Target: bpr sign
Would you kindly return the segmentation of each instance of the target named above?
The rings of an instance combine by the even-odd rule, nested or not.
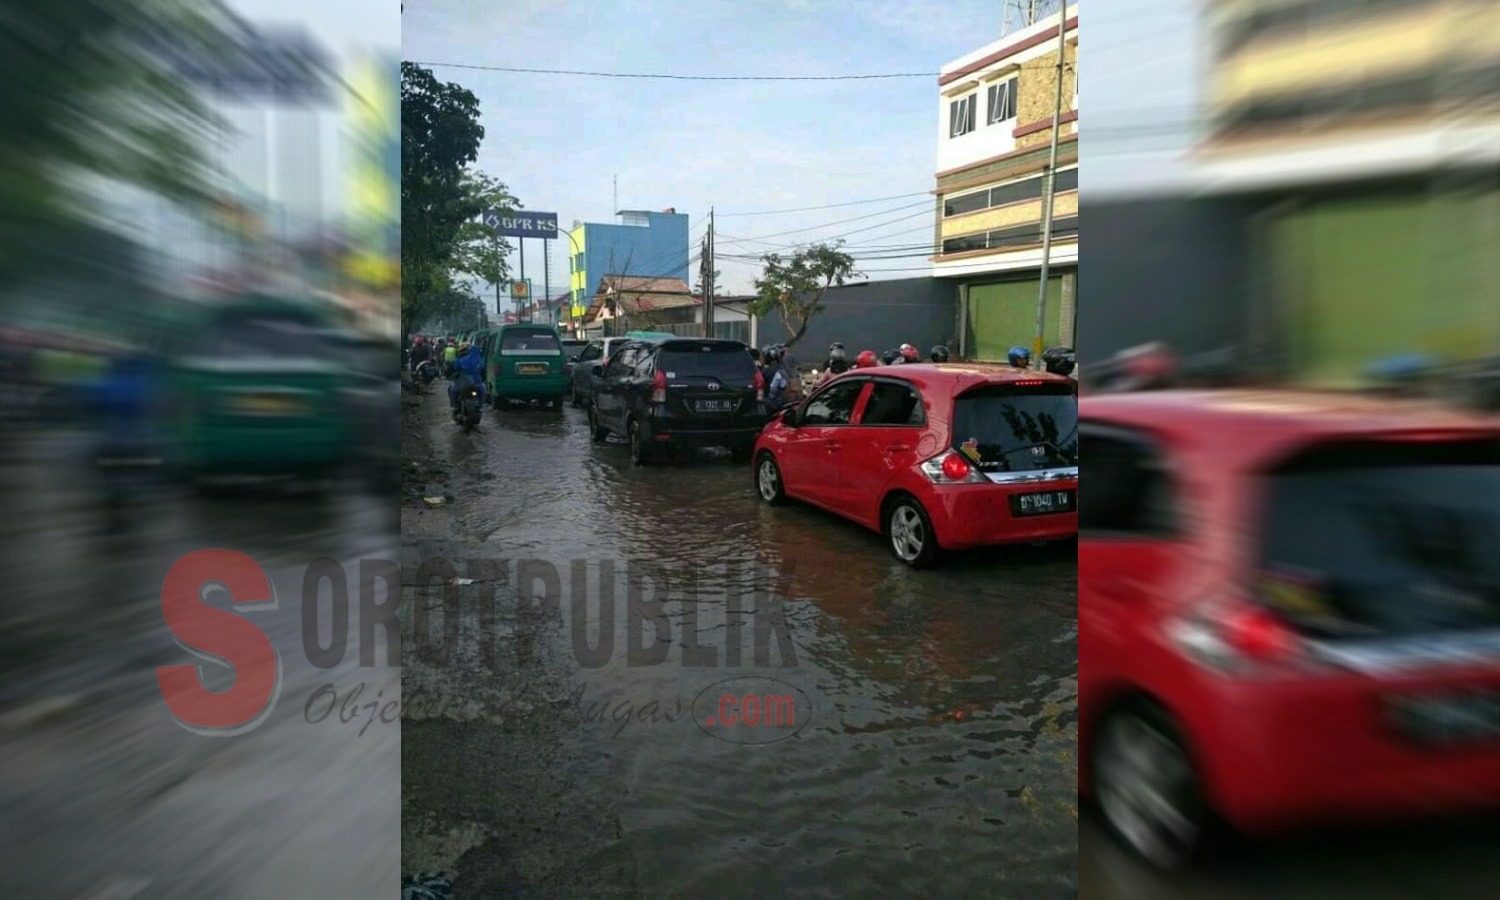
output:
[[[522,211],[508,212],[491,209],[485,212],[483,220],[486,225],[504,236],[523,238],[528,237],[546,239],[557,239],[557,213],[551,213]]]

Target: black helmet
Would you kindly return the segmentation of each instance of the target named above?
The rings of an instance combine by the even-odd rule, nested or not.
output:
[[[950,356],[948,348],[942,345],[935,345],[930,352],[930,357],[933,362],[941,363],[949,361]]]
[[[841,344],[835,344],[830,350],[829,359],[832,361],[844,361],[846,358],[846,352],[844,348]]]
[[[1070,375],[1076,366],[1076,354],[1073,348],[1058,346],[1049,349],[1043,353],[1041,358],[1046,371],[1061,375]]]
[[[893,349],[885,352],[882,356],[883,363],[887,365],[893,365],[902,360],[902,355],[899,349]]]
[[[831,343],[829,348],[830,352],[836,351],[842,351],[846,348],[842,342],[834,341],[836,342]]]

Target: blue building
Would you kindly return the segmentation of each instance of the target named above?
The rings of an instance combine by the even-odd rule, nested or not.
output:
[[[570,287],[573,318],[581,319],[604,278],[609,275],[677,278],[690,283],[689,217],[670,208],[659,212],[624,210],[617,212],[619,224],[581,223],[570,232]]]

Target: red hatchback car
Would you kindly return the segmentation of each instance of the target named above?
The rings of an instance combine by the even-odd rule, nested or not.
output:
[[[1084,398],[1081,431],[1088,467],[1079,546],[1080,792],[1095,801],[1107,830],[1148,861],[1169,868],[1189,862],[1222,825],[1249,835],[1319,822],[1367,820],[1500,807],[1500,556],[1493,548],[1500,506],[1500,428],[1495,422],[1394,401],[1284,392],[1168,391]]]
[[[780,504],[790,497],[817,505],[884,534],[896,558],[916,568],[934,563],[940,551],[1009,543],[1071,538],[1077,534],[1077,384],[1067,377],[1000,366],[968,364],[917,364],[853,370],[824,383],[803,402],[775,417],[759,435],[753,455],[754,488],[765,503]]]

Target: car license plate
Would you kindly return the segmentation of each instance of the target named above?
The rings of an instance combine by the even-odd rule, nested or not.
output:
[[[1011,511],[1014,516],[1029,516],[1070,512],[1074,507],[1074,490],[1060,490],[1014,495],[1010,498]]]
[[[696,400],[693,405],[695,410],[699,412],[731,412],[734,408],[734,401],[730,400]]]
[[[517,373],[525,375],[529,375],[546,374],[548,370],[547,364],[529,363],[517,364]]]
[[[1403,694],[1388,696],[1385,701],[1387,719],[1399,734],[1412,741],[1431,746],[1449,746],[1459,744],[1500,743],[1500,689],[1469,689],[1425,694]]]
[[[237,405],[242,412],[258,415],[289,415],[299,411],[301,405],[293,398],[275,394],[271,395],[249,395],[241,398]]]

